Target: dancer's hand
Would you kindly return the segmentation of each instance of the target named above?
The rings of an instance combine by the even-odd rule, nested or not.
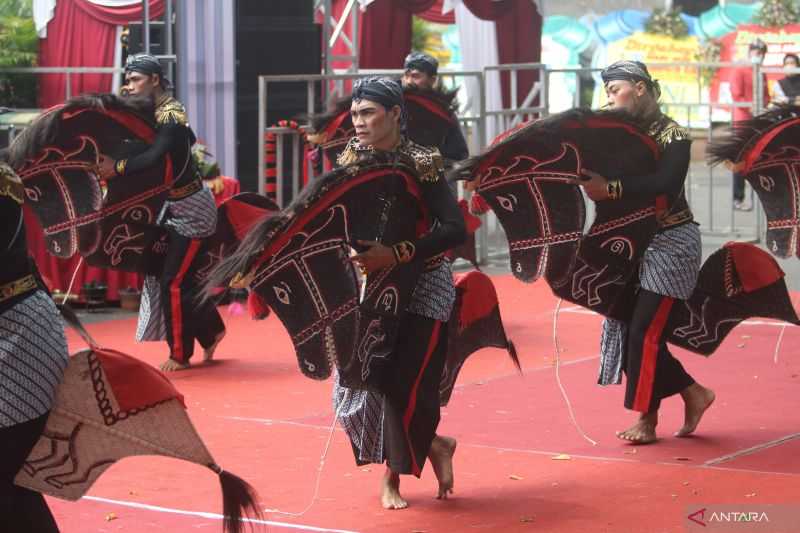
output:
[[[589,178],[588,180],[579,179],[575,179],[574,183],[583,187],[588,197],[594,201],[600,201],[609,199],[608,192],[608,181],[606,178],[599,174],[587,169],[582,169],[581,173]]]
[[[358,244],[369,247],[366,251],[352,256],[349,260],[357,266],[361,272],[363,276],[379,270],[393,266],[397,263],[393,249],[376,241],[370,241],[358,240]]]

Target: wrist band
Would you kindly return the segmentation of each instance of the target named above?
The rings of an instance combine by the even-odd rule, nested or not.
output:
[[[396,261],[399,263],[407,263],[413,260],[415,253],[415,248],[414,244],[408,241],[402,241],[392,246]]]
[[[607,189],[608,198],[612,200],[617,200],[621,198],[622,194],[622,185],[620,180],[609,180],[606,187]]]
[[[120,176],[124,175],[127,163],[127,159],[122,159],[116,161],[114,166],[116,174]]]

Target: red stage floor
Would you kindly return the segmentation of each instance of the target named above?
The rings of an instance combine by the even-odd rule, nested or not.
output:
[[[528,287],[505,275],[495,278],[508,333],[516,342],[525,373],[518,376],[504,352],[490,349],[475,355],[466,365],[449,407],[444,410],[440,432],[457,438],[455,494],[450,501],[435,501],[435,477],[427,467],[421,480],[404,477],[401,488],[411,507],[402,511],[383,511],[377,498],[382,466],[356,468],[346,436],[337,429],[321,478],[318,502],[301,518],[268,512],[265,530],[411,532],[511,531],[655,533],[684,531],[685,516],[707,505],[800,503],[800,410],[796,409],[800,387],[800,329],[787,327],[777,365],[772,354],[781,328],[764,320],[738,327],[710,360],[690,354],[678,354],[691,374],[717,392],[717,402],[707,414],[695,438],[677,439],[670,436],[682,423],[682,402],[676,398],[665,401],[659,428],[659,443],[637,448],[616,440],[613,431],[627,427],[635,416],[622,408],[622,387],[600,388],[596,383],[600,318],[569,306],[561,308],[558,329],[562,351],[561,376],[581,426],[599,445],[588,444],[574,429],[556,383],[553,365],[552,322],[555,300],[542,282]],[[316,469],[332,423],[331,382],[313,382],[300,375],[288,338],[275,316],[261,322],[225,315],[230,332],[218,351],[219,363],[175,374],[173,379],[186,398],[189,412],[219,464],[249,480],[258,489],[265,508],[294,512],[303,510],[313,498]],[[49,500],[63,532],[220,531],[221,500],[216,476],[201,467],[175,460],[145,457],[125,460],[111,468],[97,483],[88,497],[77,503]],[[99,343],[137,356],[155,365],[164,358],[163,343],[134,344],[135,320],[126,319],[90,326]],[[76,336],[69,335],[72,349],[82,348]]]

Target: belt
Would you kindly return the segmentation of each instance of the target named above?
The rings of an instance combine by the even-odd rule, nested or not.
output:
[[[686,208],[674,213],[666,214],[658,217],[658,222],[661,229],[677,226],[693,220],[693,215],[690,209]]]
[[[445,254],[440,254],[430,258],[425,261],[423,270],[426,272],[432,271],[440,267],[445,260]]]
[[[663,194],[657,197],[655,203],[655,210],[656,218],[659,228],[663,229],[680,225],[693,220],[693,215],[683,193],[676,199],[674,204],[670,207],[668,197]]]
[[[30,274],[23,277],[0,286],[0,302],[2,302],[35,289],[38,286],[34,275]]]
[[[203,189],[203,185],[201,179],[195,179],[188,184],[177,188],[170,189],[168,196],[170,200],[178,200],[183,199]]]

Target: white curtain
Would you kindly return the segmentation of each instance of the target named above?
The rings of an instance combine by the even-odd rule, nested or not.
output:
[[[47,25],[54,17],[54,13],[56,5],[56,0],[33,0],[32,8],[33,12],[33,16],[37,33],[40,38],[47,38]]]
[[[498,55],[495,23],[491,21],[484,21],[478,18],[465,6],[459,1],[455,7],[455,18],[459,33],[459,39],[461,48],[463,69],[467,71],[481,71],[484,67],[498,64]],[[502,106],[501,90],[499,75],[494,71],[487,78],[485,82],[486,98],[486,111],[500,110]],[[479,89],[476,82],[467,78],[466,87],[471,107],[471,114],[475,116],[479,115]],[[496,136],[501,131],[494,120],[487,120],[486,127],[486,139],[480,139],[478,148],[482,148]],[[449,2],[454,0],[446,0],[445,5]]]
[[[33,16],[37,33],[40,38],[47,38],[47,25],[54,17],[57,0],[33,0]],[[87,0],[88,2],[106,7],[124,7],[136,4],[140,4],[142,0]]]

